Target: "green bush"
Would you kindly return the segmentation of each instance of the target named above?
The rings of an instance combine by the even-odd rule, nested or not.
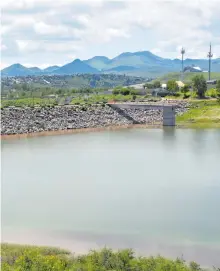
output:
[[[184,93],[183,99],[188,99],[191,95],[189,91],[188,93]]]
[[[206,96],[213,97],[211,98],[216,98],[217,96],[217,89],[211,88],[213,89],[209,89],[206,93]]]
[[[120,91],[120,90],[115,88],[112,92],[114,95],[118,95]]]
[[[120,95],[121,94],[125,96],[130,94],[130,89],[126,88],[122,88],[120,91]]]
[[[178,85],[175,80],[169,80],[167,83],[167,90],[172,92],[176,92],[180,90],[179,89]]]
[[[203,98],[204,97],[207,90],[207,86],[206,81],[203,75],[198,75],[194,76],[192,80],[193,84],[193,88],[199,98]]]
[[[4,107],[11,106],[22,107],[27,106],[29,107],[37,105],[41,106],[46,105],[54,105],[56,103],[56,99],[51,98],[47,99],[39,98],[25,98],[21,99],[7,100],[2,100],[2,106]]]
[[[87,255],[75,256],[71,255],[69,252],[57,249],[44,248],[38,247],[9,245],[3,244],[2,247],[2,270],[5,271],[27,271],[25,270],[32,271],[83,271],[162,271],[166,270],[171,271],[193,271],[202,270],[200,266],[196,263],[192,261],[188,266],[184,260],[178,258],[174,260],[167,259],[160,256],[154,257],[136,257],[133,251],[129,249],[121,250],[114,252],[113,250],[105,248],[99,251],[90,251]]]
[[[138,95],[138,91],[134,89],[131,89],[130,91],[130,95]]]

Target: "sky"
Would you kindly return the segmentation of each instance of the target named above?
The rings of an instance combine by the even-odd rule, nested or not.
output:
[[[112,1],[104,0],[91,1],[77,0],[2,0],[1,5],[1,68],[17,63],[27,66],[36,66],[43,68],[52,65],[62,65],[70,62],[77,58],[84,60],[96,56],[102,55],[112,58],[123,52],[150,51],[164,58],[180,58],[180,47],[185,47],[186,51],[185,58],[206,58],[210,42],[212,42],[214,57],[220,57],[220,7],[219,0],[141,0]]]

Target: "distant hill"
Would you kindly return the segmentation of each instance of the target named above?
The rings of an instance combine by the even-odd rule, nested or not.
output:
[[[51,74],[58,74],[62,75],[75,74],[88,74],[111,73],[132,75],[137,76],[152,77],[156,77],[172,72],[180,72],[181,68],[181,59],[169,59],[160,57],[148,51],[141,51],[139,52],[133,52],[135,53],[126,52],[119,55],[114,58],[110,59],[104,56],[96,56],[90,59],[84,61],[77,59],[72,62],[60,67],[56,66],[52,66],[42,70],[36,67],[30,68],[25,67],[20,64],[15,64],[10,66],[6,68],[1,71],[2,76],[24,76],[28,75]],[[184,66],[197,66],[206,72],[208,69],[208,59],[190,59],[188,58],[184,60]],[[220,58],[212,59],[212,72],[220,72]]]
[[[140,68],[143,66],[151,66],[160,65],[162,64],[164,59],[155,55],[148,51],[141,51],[143,52],[128,53],[130,52],[120,54],[120,55],[114,58],[110,61],[108,65],[108,69],[111,68],[113,68],[119,66],[129,66],[133,67]]]
[[[131,66],[116,66],[118,67],[114,67],[110,69],[106,70],[103,71],[108,72],[113,72],[111,73],[118,72],[123,72],[130,71],[128,72],[133,71],[138,69],[138,68]]]
[[[53,71],[54,74],[61,74],[59,75],[66,74],[64,75],[71,74],[84,73],[88,74],[91,73],[95,74],[100,72],[96,69],[90,66],[84,62],[78,59],[77,59],[72,62],[65,65]]]
[[[91,66],[92,67],[96,68],[96,69],[101,71],[101,70],[105,69],[108,65],[110,61],[110,59],[104,56],[96,56],[92,58],[85,61],[83,62]]]
[[[36,67],[32,67],[27,69],[31,70],[33,73],[42,73],[42,70],[40,68]]]
[[[14,64],[2,70],[1,73],[2,76],[22,76],[33,75],[34,73],[35,72],[30,69],[20,64]]]
[[[50,66],[46,68],[43,70],[43,71],[47,73],[48,73],[52,72],[58,69],[59,68],[61,67],[58,66]]]

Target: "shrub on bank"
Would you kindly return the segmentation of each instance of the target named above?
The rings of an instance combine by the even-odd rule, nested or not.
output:
[[[25,270],[32,271],[51,271],[49,270],[58,271],[106,271],[161,271],[165,270],[170,271],[191,271],[202,270],[199,265],[193,262],[187,265],[184,260],[178,258],[174,260],[167,259],[160,256],[154,257],[136,257],[133,251],[129,249],[121,250],[114,252],[110,249],[105,248],[99,251],[90,251],[87,255],[77,256],[72,255],[67,251],[58,249],[26,246],[19,246],[3,244],[2,247],[2,270],[5,271]]]
[[[213,88],[211,89],[210,89],[206,92],[206,96],[214,98],[218,97],[217,96],[217,89]]]
[[[52,99],[34,98],[25,98],[21,99],[5,100],[3,100],[1,102],[2,107],[13,106],[20,107],[24,107],[28,106],[29,107],[37,105],[41,106],[48,105],[54,105],[56,103],[56,99]]]

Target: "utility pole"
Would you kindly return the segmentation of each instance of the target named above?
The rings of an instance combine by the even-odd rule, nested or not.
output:
[[[211,59],[213,56],[212,52],[211,43],[210,44],[210,49],[207,56],[209,60],[209,81],[211,78]]]
[[[182,47],[181,51],[182,59],[182,81],[183,79],[184,67],[183,63],[185,51],[186,50]]]

